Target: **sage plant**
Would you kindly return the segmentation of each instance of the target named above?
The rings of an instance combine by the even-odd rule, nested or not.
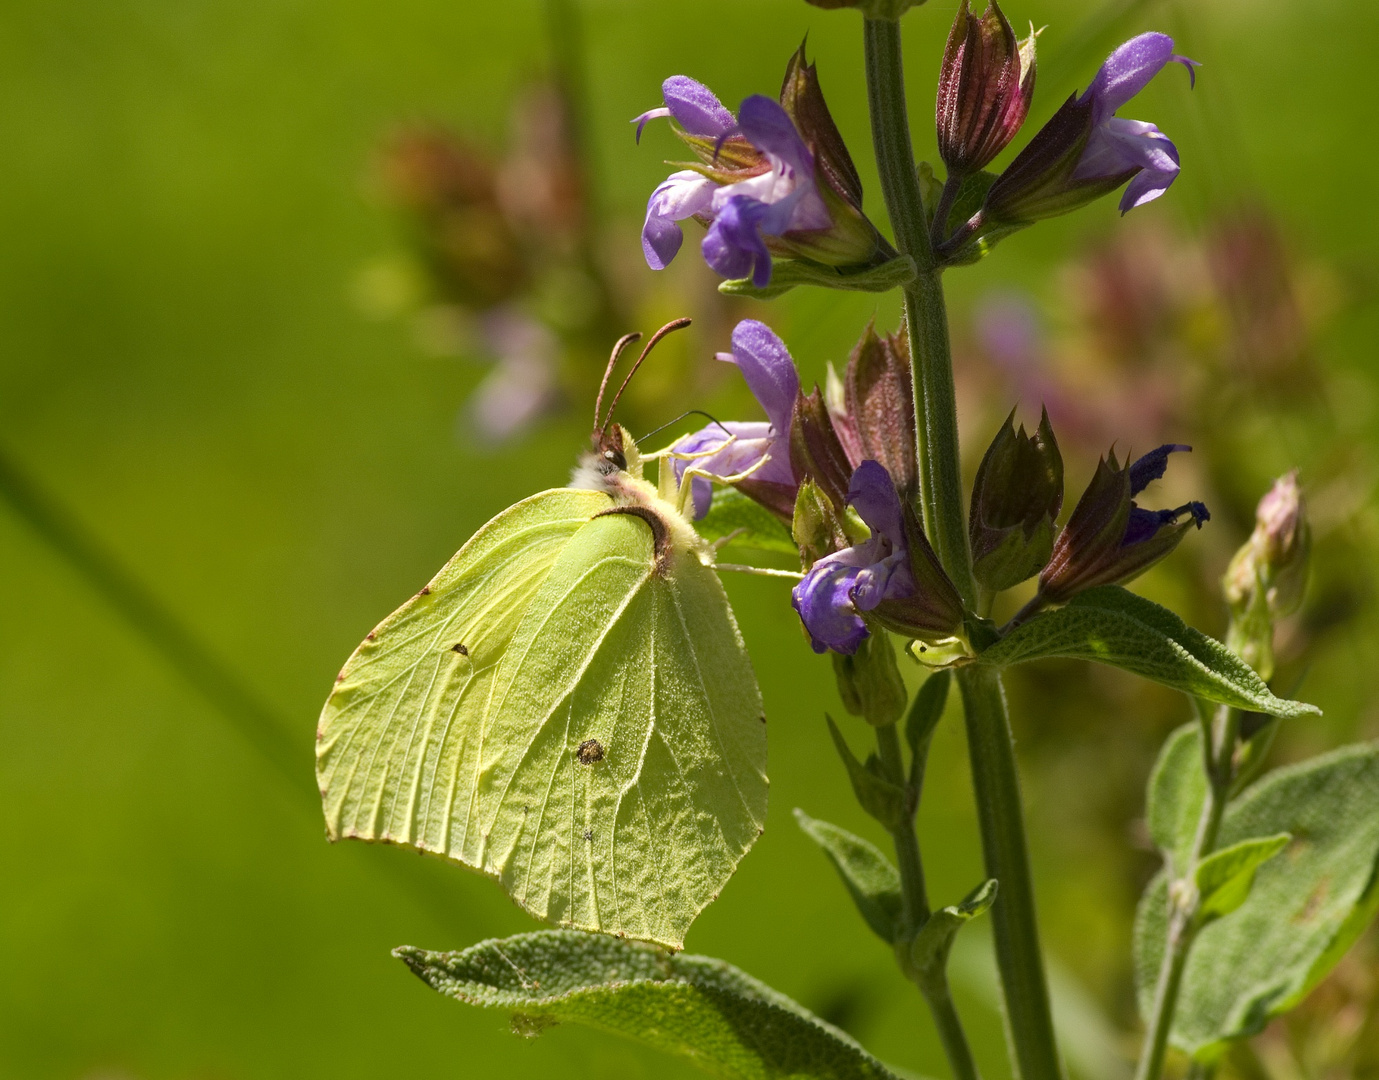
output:
[[[723,887],[764,826],[767,714],[718,573],[782,576],[810,652],[829,655],[844,709],[865,721],[877,745],[861,761],[831,716],[826,725],[858,802],[892,837],[893,855],[800,809],[795,814],[926,1004],[956,1078],[979,1076],[949,985],[947,962],[956,933],[976,916],[992,919],[1013,1073],[1027,1080],[1062,1077],[1002,674],[1008,667],[1061,656],[1114,666],[1181,692],[1197,718],[1170,736],[1151,780],[1146,818],[1165,865],[1142,901],[1134,948],[1145,1028],[1139,1080],[1159,1078],[1171,1044],[1189,1055],[1194,1076],[1211,1074],[1224,1051],[1300,1000],[1337,960],[1379,905],[1379,748],[1360,746],[1261,775],[1277,724],[1318,713],[1271,691],[1273,625],[1301,602],[1310,543],[1301,489],[1293,473],[1262,500],[1257,528],[1226,574],[1231,630],[1222,644],[1124,587],[1211,521],[1203,502],[1158,509],[1150,489],[1189,446],[1170,443],[1123,461],[1109,449],[1061,528],[1065,466],[1047,413],[1032,434],[1011,415],[995,434],[964,500],[943,275],[990,254],[1004,236],[1119,191],[1123,213],[1164,195],[1181,169],[1178,148],[1153,123],[1117,115],[1171,62],[1196,70],[1163,33],[1131,38],[994,174],[988,167],[1021,138],[1037,86],[1035,35],[1020,41],[995,1],[979,16],[962,0],[938,70],[935,120],[944,180],[913,160],[900,30],[910,0],[810,0],[860,13],[872,138],[891,238],[882,235],[804,48],[789,59],[779,95],[752,94],[731,111],[701,82],[672,74],[635,131],[665,119],[692,156],[650,193],[640,241],[653,271],[681,256],[689,225],[725,293],[770,298],[795,287],[903,292],[903,324],[888,334],[866,326],[842,373],[806,392],[786,343],[764,321],[740,321],[718,359],[735,365],[766,418],[713,420],[651,452],[614,420],[620,392],[675,321],[654,334],[614,391],[613,375],[636,333],[617,341],[594,409],[593,438],[568,487],[531,496],[488,523],[423,590],[370,634],[341,672],[318,729],[318,772],[330,836],[392,841],[439,853],[494,877],[527,912],[562,927],[447,953],[402,947],[395,953],[436,990],[472,1004],[506,1009],[521,1035],[567,1020],[629,1035],[727,1077],[893,1077],[852,1038],[722,960],[679,954],[686,928]],[[928,749],[954,683],[962,702],[986,873],[964,898],[929,896],[916,820]],[[722,561],[722,550],[789,553],[798,571]],[[1002,626],[992,618],[1005,593],[1025,588],[1030,599]],[[911,700],[900,666],[923,678]]]

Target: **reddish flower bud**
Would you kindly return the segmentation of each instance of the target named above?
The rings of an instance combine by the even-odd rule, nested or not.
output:
[[[1025,121],[1033,95],[1035,76],[1035,35],[1018,44],[1012,27],[994,0],[980,17],[972,15],[967,0],[963,0],[952,28],[941,67],[936,109],[939,152],[952,175],[982,170],[1011,141]]]
[[[849,421],[856,437],[860,460],[869,458],[878,461],[887,469],[904,501],[912,502],[918,486],[914,407],[908,338],[903,329],[890,336],[878,336],[870,324],[850,355],[844,378],[844,398]]]
[[[796,394],[790,434],[790,464],[798,480],[812,479],[840,511],[846,505],[848,489],[853,470],[835,430],[822,394],[817,385],[811,395]]]

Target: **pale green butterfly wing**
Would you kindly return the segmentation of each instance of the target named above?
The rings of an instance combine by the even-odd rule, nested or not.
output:
[[[599,516],[571,539],[528,610],[495,679],[479,796],[487,842],[484,867],[497,871],[512,897],[533,914],[564,926],[623,934],[678,947],[696,915],[717,893],[763,828],[767,800],[765,727],[756,682],[720,582],[693,550],[668,551],[658,565],[652,530],[644,520],[625,513]],[[578,752],[595,739],[598,756]]]
[[[484,713],[495,671],[531,600],[572,535],[612,502],[598,492],[558,490],[540,493],[518,503],[485,525],[421,592],[372,631],[347,662],[322,712],[317,733],[317,773],[329,835],[409,844],[465,861],[463,839],[472,832],[477,847],[478,828],[469,821]]]
[[[318,773],[332,834],[395,841],[442,853],[500,878],[514,899],[532,914],[566,926],[624,934],[678,947],[695,915],[713,899],[762,828],[766,810],[765,735],[759,692],[722,586],[694,550],[665,548],[659,561],[649,523],[629,514],[594,515],[611,508],[607,495],[560,490],[537,495],[496,518],[457,555],[429,588],[381,625],[350,661],[322,716]],[[597,752],[578,752],[588,740],[597,740]]]

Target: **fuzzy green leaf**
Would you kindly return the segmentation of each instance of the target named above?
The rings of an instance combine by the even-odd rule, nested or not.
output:
[[[1148,785],[1147,820],[1150,833],[1157,847],[1165,854],[1171,878],[1178,879],[1185,875],[1206,795],[1207,784],[1204,766],[1200,725],[1194,722],[1176,729],[1169,737],[1160,753]]]
[[[893,945],[902,912],[902,890],[898,872],[882,852],[869,842],[827,822],[812,818],[797,807],[793,812],[802,830],[819,845],[836,869],[862,916],[875,933],[888,943]]]
[[[1276,698],[1255,672],[1225,646],[1190,627],[1171,611],[1116,586],[1107,586],[1085,591],[1060,609],[1038,615],[980,654],[979,661],[1001,667],[1043,658],[1060,657],[1084,659],[1117,667],[1204,699],[1279,717],[1321,715],[1315,706]]]
[[[964,925],[990,908],[997,896],[998,884],[995,879],[988,879],[957,904],[934,911],[916,935],[911,945],[911,957],[916,969],[927,978],[941,976],[946,968],[949,953],[957,933]]]
[[[944,669],[930,674],[918,691],[908,713],[905,726],[905,737],[913,756],[917,756],[930,739],[945,710],[952,679],[951,671]]]
[[[1194,876],[1199,898],[1197,920],[1200,925],[1231,913],[1240,907],[1247,899],[1259,868],[1285,848],[1293,839],[1287,832],[1264,838],[1243,840],[1226,848],[1215,851],[1198,864]]]
[[[750,278],[722,281],[717,288],[725,295],[746,296],[758,299],[773,299],[798,286],[811,285],[848,291],[885,292],[904,287],[914,280],[916,272],[914,261],[907,256],[900,256],[877,266],[862,270],[833,267],[807,259],[779,259],[773,262],[771,282],[763,288],[754,287]]]
[[[1379,865],[1379,743],[1349,747],[1267,775],[1227,809],[1219,838],[1224,847],[1290,832],[1294,839],[1279,855],[1259,867],[1247,899],[1235,912],[1204,927],[1195,939],[1185,971],[1172,1036],[1175,1045],[1204,1060],[1220,1052],[1228,1041],[1259,1033],[1271,1019],[1296,1005],[1332,968],[1374,916],[1379,904],[1376,870]],[[1168,910],[1167,878],[1161,874],[1150,886],[1140,904],[1135,933],[1136,979],[1142,1013],[1149,1014],[1162,954]]]
[[[705,540],[714,541],[735,534],[726,546],[747,548],[785,554],[798,557],[798,549],[785,525],[767,509],[735,488],[718,488],[714,492],[710,511],[694,525],[696,530]]]
[[[436,991],[471,1005],[509,1010],[517,1033],[533,1035],[556,1023],[571,1022],[624,1036],[664,1051],[686,1057],[708,1073],[733,1080],[784,1080],[803,1077],[824,1080],[894,1080],[894,1075],[849,1036],[806,1011],[801,1006],[721,960],[667,952],[655,947],[601,935],[564,931],[548,931],[483,942],[461,952],[430,952],[406,946],[393,952]]]
[[[865,765],[858,761],[831,717],[826,715],[826,721],[836,749],[847,770],[857,800],[864,810],[892,832],[906,820],[906,794],[903,788],[880,775],[879,760],[872,754]]]

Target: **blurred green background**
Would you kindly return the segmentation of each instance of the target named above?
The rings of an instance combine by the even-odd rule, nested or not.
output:
[[[488,369],[463,342],[439,347],[416,317],[375,301],[412,241],[376,179],[379,148],[399,124],[438,123],[501,155],[514,100],[551,66],[545,8],[533,1],[10,0],[0,25],[0,447],[265,702],[281,738],[267,755],[245,736],[245,710],[216,708],[9,503],[0,503],[0,1075],[95,1079],[401,1076],[621,1077],[694,1075],[688,1065],[569,1027],[519,1041],[498,1014],[467,1010],[430,992],[387,953],[397,943],[449,949],[533,927],[491,881],[399,849],[325,843],[312,777],[314,719],[338,667],[368,629],[430,577],[476,527],[519,497],[562,482],[587,433],[586,400],[498,446],[466,423],[465,402]],[[1270,477],[1297,463],[1314,491],[1319,537],[1315,598],[1281,646],[1285,673],[1328,717],[1280,739],[1279,760],[1376,734],[1375,480],[1379,256],[1371,82],[1379,6],[1349,2],[1024,0],[1006,6],[1013,23],[1044,25],[1035,121],[1088,80],[1111,45],[1145,28],[1166,29],[1203,65],[1194,94],[1176,69],[1159,78],[1126,113],[1155,121],[1178,142],[1185,172],[1168,196],[1119,223],[1112,200],[1010,239],[987,262],[949,275],[970,459],[1016,401],[1029,420],[1042,378],[1062,406],[1071,503],[1107,443],[1199,442],[1162,497],[1204,495],[1218,518],[1140,586],[1219,633],[1225,619],[1213,587]],[[883,221],[867,137],[858,18],[787,0],[582,0],[586,154],[599,216],[598,253],[635,329],[694,305],[710,311],[677,382],[652,377],[633,414],[650,427],[693,403],[748,415],[740,390],[701,371],[740,314],[768,318],[812,379],[843,359],[870,315],[893,327],[895,301],[801,289],[769,307],[716,308],[692,248],[657,282],[637,261],[641,208],[675,150],[663,129],[634,146],[627,119],[656,103],[661,78],[680,71],[707,81],[727,102],[774,89],[805,32],[831,106],[859,164],[874,217]],[[772,809],[767,833],[687,939],[691,951],[721,955],[849,1029],[885,1060],[927,1075],[946,1074],[927,1015],[789,814],[795,805],[882,841],[852,801],[823,729],[820,703],[837,710],[829,664],[807,651],[779,581],[728,581],[771,717]],[[1076,1065],[1134,1044],[1128,919],[1155,860],[1136,845],[1144,779],[1163,733],[1186,718],[1186,704],[1110,673],[1053,667],[1012,687],[1045,935],[1061,970]],[[932,893],[951,903],[982,877],[960,722],[951,715],[938,734],[920,825]],[[919,155],[933,158],[932,87],[953,4],[934,0],[906,17],[912,119]],[[961,1002],[986,1076],[1007,1076],[987,954],[977,932],[959,956]],[[1264,223],[1267,251],[1244,245],[1243,275],[1274,259],[1284,293],[1246,284],[1243,309],[1209,269],[1240,221]],[[1025,364],[991,354],[993,310],[1028,319]],[[1360,977],[1332,992],[1368,1010],[1372,988]],[[1112,285],[1124,278],[1129,314],[1115,324]],[[1285,301],[1297,310],[1282,331],[1268,320]],[[1284,357],[1254,363],[1291,332]]]

